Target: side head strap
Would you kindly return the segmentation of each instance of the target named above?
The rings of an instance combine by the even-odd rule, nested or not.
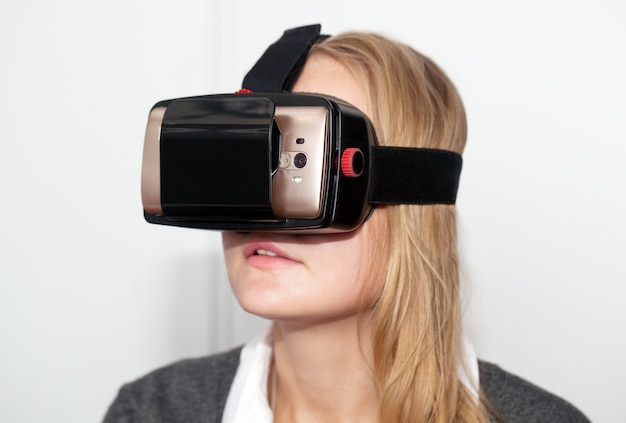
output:
[[[369,202],[376,204],[455,204],[462,164],[462,157],[457,153],[445,150],[379,146],[372,146]],[[317,42],[329,36],[320,35],[321,25],[315,24],[286,30],[280,39],[271,44],[245,77],[241,88],[255,92],[274,92],[278,93],[291,90],[305,63],[311,47]]]
[[[370,178],[369,203],[379,204],[455,204],[462,165],[462,159],[460,155],[451,151],[420,148],[387,147],[373,146],[371,153],[372,168]]]

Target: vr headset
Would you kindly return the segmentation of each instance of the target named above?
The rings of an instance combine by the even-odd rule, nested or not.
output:
[[[251,231],[298,231],[302,233],[329,233],[353,230],[362,224],[376,204],[455,204],[462,161],[459,154],[442,150],[378,146],[373,126],[367,117],[351,105],[332,97],[288,92],[297,78],[312,45],[326,36],[320,35],[320,24],[287,30],[279,40],[270,46],[243,80],[243,89],[236,93],[174,99],[158,102],[150,111],[145,138],[142,174],[142,198],[145,218],[149,223],[218,230]]]

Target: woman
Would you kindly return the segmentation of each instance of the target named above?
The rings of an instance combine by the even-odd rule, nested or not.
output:
[[[453,205],[395,205],[376,208],[367,221],[354,231],[342,234],[306,235],[224,232],[223,242],[228,274],[235,295],[244,310],[274,321],[271,332],[239,349],[216,356],[174,364],[123,388],[105,421],[344,422],[428,422],[553,421],[582,422],[588,420],[568,403],[488,363],[478,362],[462,339],[459,297],[459,276],[456,243],[455,209]],[[381,145],[434,148],[462,152],[467,135],[464,108],[455,87],[433,62],[407,46],[374,34],[347,33],[326,39],[314,45],[292,91],[330,95],[349,102],[371,118]]]

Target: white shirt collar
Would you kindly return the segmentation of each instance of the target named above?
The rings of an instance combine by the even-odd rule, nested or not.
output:
[[[273,414],[267,399],[267,391],[269,372],[273,352],[271,340],[271,327],[267,332],[256,337],[246,343],[241,352],[240,363],[228,396],[223,416],[222,423],[273,423]],[[466,366],[459,364],[459,377],[473,395],[478,398],[477,389],[479,385],[479,373],[477,357],[470,342],[466,338],[464,348],[465,354],[463,358]]]
[[[267,399],[267,384],[273,351],[271,343],[271,329],[265,333],[250,340],[242,349],[238,368],[228,396],[221,423],[273,423],[273,414]]]

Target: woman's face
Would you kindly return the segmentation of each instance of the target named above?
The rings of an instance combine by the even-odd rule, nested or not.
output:
[[[248,233],[224,232],[222,236],[227,269],[233,291],[240,304],[246,311],[272,320],[299,323],[334,320],[356,315],[364,301],[371,304],[377,297],[385,274],[384,263],[387,241],[386,214],[384,209],[377,209],[363,225],[349,233],[318,235],[294,235],[290,233]],[[349,102],[368,115],[366,104],[355,80],[346,68],[334,60],[320,55],[314,55],[307,62],[292,92],[304,92],[331,95]]]

